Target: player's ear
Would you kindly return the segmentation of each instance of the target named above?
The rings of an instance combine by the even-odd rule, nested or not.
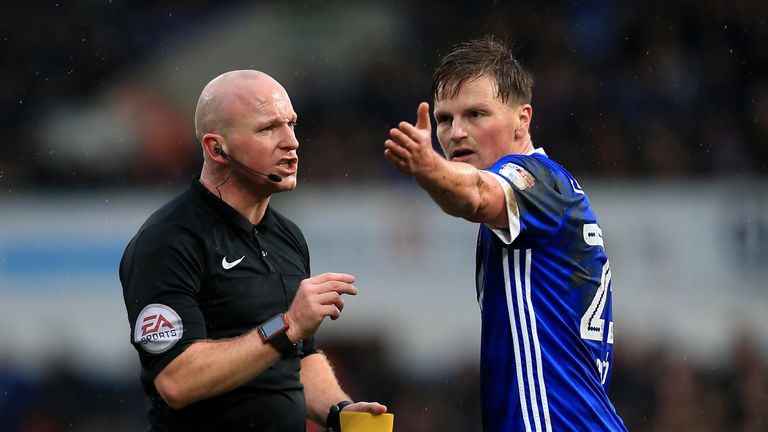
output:
[[[515,130],[515,139],[520,139],[524,138],[529,129],[532,116],[532,106],[529,104],[521,104],[518,108],[517,113],[518,125]]]

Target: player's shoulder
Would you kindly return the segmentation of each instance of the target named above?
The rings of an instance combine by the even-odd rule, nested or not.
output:
[[[528,154],[514,154],[506,155],[494,164],[490,171],[507,179],[520,190],[524,190],[532,187],[537,181],[546,183],[547,184],[552,183],[552,178],[560,176],[560,172],[551,164],[549,159],[544,151],[540,149]]]
[[[507,171],[516,167],[520,167],[530,172],[537,177],[543,175],[570,176],[567,170],[561,165],[549,157],[543,149],[539,148],[532,152],[527,154],[510,154],[500,159],[495,165],[500,173],[506,167]]]
[[[541,148],[531,153],[507,155],[498,161],[490,171],[504,177],[520,191],[530,190],[534,193],[539,193],[544,190],[551,191],[553,195],[562,199],[584,199],[585,195],[578,182],[568,170],[552,159]]]

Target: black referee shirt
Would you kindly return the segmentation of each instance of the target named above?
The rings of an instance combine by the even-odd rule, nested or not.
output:
[[[310,275],[309,253],[305,240],[297,225],[269,207],[261,222],[255,226],[202,185],[194,178],[189,189],[151,215],[127,246],[120,263],[120,277],[131,330],[131,341],[138,352],[142,368],[141,381],[152,402],[149,415],[152,430],[163,431],[218,430],[305,431],[306,411],[302,385],[299,378],[300,359],[298,355],[280,360],[250,382],[228,393],[192,404],[180,410],[171,410],[158,394],[153,383],[158,373],[190,344],[198,340],[229,338],[244,334],[275,315],[288,309],[302,280]],[[304,341],[303,356],[316,352],[313,339]]]

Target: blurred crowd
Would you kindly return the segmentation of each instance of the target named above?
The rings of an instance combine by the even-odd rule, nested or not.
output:
[[[431,71],[441,55],[455,43],[490,32],[515,42],[520,56],[535,74],[533,140],[576,174],[619,177],[727,175],[765,175],[768,171],[768,51],[761,46],[768,37],[768,3],[756,0],[724,3],[716,0],[669,2],[653,0],[631,4],[608,2],[564,2],[547,5],[506,2],[444,2],[437,7],[425,3],[379,2],[406,23],[403,35],[382,35],[400,41],[390,50],[362,53],[348,61],[361,63],[364,74],[330,92],[323,82],[293,80],[291,85],[302,86],[302,99],[293,101],[300,116],[298,134],[301,141],[302,175],[306,180],[375,181],[397,178],[381,156],[386,130],[400,120],[413,118],[418,101],[429,98]],[[17,188],[151,185],[188,178],[200,164],[189,109],[142,84],[121,85],[120,77],[150,56],[179,44],[222,12],[249,7],[278,7],[279,2],[205,1],[181,2],[4,2],[0,16],[4,65],[0,82],[2,135],[7,150],[0,155],[0,181]],[[305,18],[334,2],[308,2],[284,6]],[[265,45],[257,43],[253,50],[255,63]],[[295,72],[310,76],[312,70]]]
[[[722,365],[705,367],[691,358],[671,355],[658,348],[631,346],[632,342],[617,347],[611,387],[611,397],[629,430],[635,432],[758,432],[768,430],[768,363],[747,337],[735,342],[730,354]],[[397,353],[388,351],[378,340],[329,341],[323,344],[343,386],[354,398],[384,402],[395,415],[395,432],[472,432],[480,430],[479,372],[474,364],[458,368],[449,373],[416,372],[394,360]],[[143,430],[147,425],[144,401],[138,380],[106,382],[72,369],[58,369],[41,381],[31,381],[0,369],[0,423],[7,432],[40,432],[79,431],[123,432]],[[308,423],[308,432],[323,432],[316,424]]]

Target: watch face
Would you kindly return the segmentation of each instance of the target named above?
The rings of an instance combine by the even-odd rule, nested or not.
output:
[[[268,339],[272,337],[272,336],[286,328],[286,324],[281,314],[276,316],[270,319],[261,325],[264,335]]]

